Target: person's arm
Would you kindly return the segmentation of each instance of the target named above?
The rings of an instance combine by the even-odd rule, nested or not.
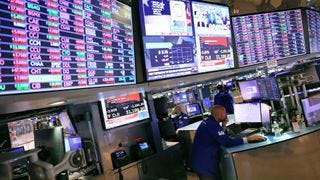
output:
[[[240,145],[245,143],[245,140],[242,138],[234,138],[226,134],[223,128],[217,123],[217,124],[212,127],[208,127],[208,131],[212,137],[214,139],[220,144],[223,146],[230,147]],[[226,122],[222,123],[226,125]]]

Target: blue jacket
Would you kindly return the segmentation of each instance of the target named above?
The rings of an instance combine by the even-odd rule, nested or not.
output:
[[[234,114],[233,99],[232,95],[227,91],[222,91],[220,92],[214,96],[214,105],[220,105],[225,107],[227,113],[230,114]]]
[[[220,125],[218,121],[217,121],[211,116],[206,119],[202,121],[197,130],[194,139],[192,146],[190,159],[189,163],[190,166],[195,172],[209,176],[217,176],[219,173],[220,149],[220,145],[224,146],[229,147],[243,144],[244,142],[242,138],[233,138],[224,133],[223,129]]]

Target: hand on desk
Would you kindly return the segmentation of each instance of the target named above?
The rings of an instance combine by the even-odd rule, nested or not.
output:
[[[248,143],[261,142],[266,140],[266,137],[262,136],[263,135],[253,134],[255,135],[251,135],[247,137],[246,136]]]

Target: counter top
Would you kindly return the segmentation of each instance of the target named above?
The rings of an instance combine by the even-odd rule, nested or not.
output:
[[[226,153],[234,153],[248,150],[261,147],[266,146],[285,141],[298,137],[320,130],[320,125],[318,125],[314,126],[305,128],[301,128],[301,130],[299,133],[291,132],[287,132],[283,134],[279,137],[275,137],[271,135],[267,135],[267,140],[262,142],[254,143],[250,143],[238,146],[227,148],[224,147],[223,149],[225,152]]]

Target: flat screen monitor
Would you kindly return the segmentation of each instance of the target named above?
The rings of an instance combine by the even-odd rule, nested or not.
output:
[[[320,52],[320,34],[319,30],[320,26],[320,12],[313,10],[308,9],[306,10],[307,16],[308,29],[309,43],[310,49],[310,53],[315,53]]]
[[[182,93],[178,93],[173,95],[173,99],[175,104],[185,103],[188,102],[188,97],[186,92],[180,92]]]
[[[133,37],[131,14],[131,7],[118,1],[114,0],[100,1],[96,0],[60,1],[22,1],[1,1],[0,11],[1,11],[0,37],[1,41],[0,46],[0,67],[1,71],[0,76],[1,83],[0,87],[1,95],[10,94],[57,90],[73,89],[95,87],[130,84],[136,83]]]
[[[197,103],[193,103],[195,104],[187,104],[186,107],[186,111],[188,115],[197,115],[201,114],[201,109],[199,104]]]
[[[230,20],[229,7],[206,2],[192,2],[189,0],[181,0],[177,1],[167,0],[147,0],[145,1],[139,1],[139,5],[143,43],[145,61],[146,77],[148,81],[163,79],[213,71],[231,68],[234,67],[232,43],[231,39]]]
[[[250,80],[246,81],[239,81],[239,86],[240,90],[243,100],[244,100],[261,99],[261,95],[259,89],[257,80]]]
[[[305,118],[308,125],[314,124],[318,122],[320,122],[320,94],[316,95],[314,95],[307,98],[301,100],[302,105],[304,113]]]
[[[75,151],[82,148],[82,138],[78,136],[66,136],[68,137],[64,137],[65,152],[67,152],[71,150]]]
[[[12,149],[13,148],[15,148],[23,146],[25,150],[35,149],[34,132],[33,125],[31,120],[27,119],[22,119],[24,120],[13,121],[15,122],[9,122],[8,125],[9,132],[11,144]]]
[[[276,60],[306,54],[306,47],[305,43],[302,19],[302,14],[300,8],[291,10],[272,12],[258,14],[244,15],[233,17],[232,19],[238,59],[239,65],[241,67],[271,60]]]
[[[144,120],[150,118],[149,114],[148,107],[145,95],[146,94],[137,92],[119,96],[110,97],[106,99],[102,99],[100,100],[103,117],[104,127],[105,129],[109,129],[117,127],[135,122]]]
[[[255,100],[259,99],[268,100],[280,100],[281,96],[280,97],[280,92],[276,78],[260,78],[262,79],[257,79],[245,81],[239,81],[239,85],[241,93],[243,100]]]
[[[204,109],[207,110],[211,108],[212,106],[212,105],[211,101],[209,97],[205,98],[202,100],[202,101]]]
[[[262,118],[261,117],[261,103],[257,102],[253,102],[251,103],[246,103],[238,104],[234,104],[234,116],[235,122],[236,124],[245,123],[260,123]]]

